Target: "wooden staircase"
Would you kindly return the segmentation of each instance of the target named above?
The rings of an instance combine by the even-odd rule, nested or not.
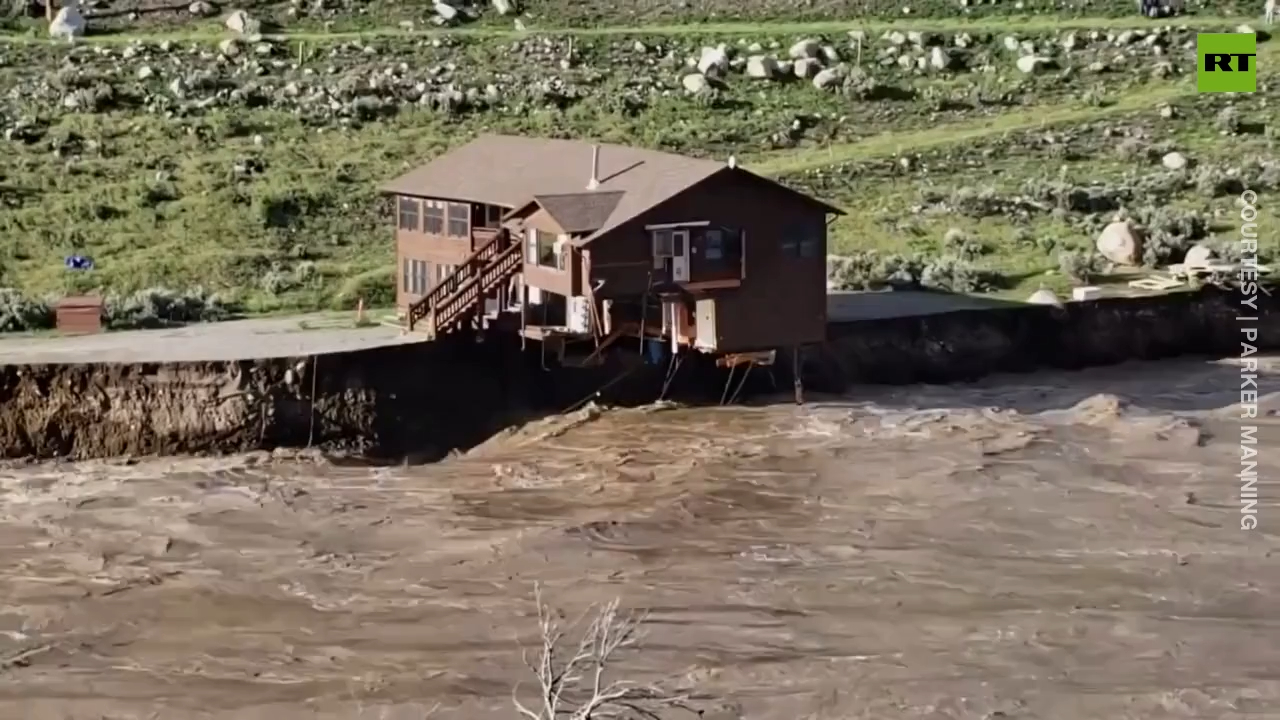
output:
[[[509,231],[502,230],[491,240],[471,254],[457,269],[421,299],[410,306],[408,313],[408,327],[410,331],[425,330],[433,338],[458,330],[477,317],[483,315],[485,298],[510,280],[523,266],[523,249],[520,243],[513,242]],[[423,320],[427,320],[425,329],[418,326]]]

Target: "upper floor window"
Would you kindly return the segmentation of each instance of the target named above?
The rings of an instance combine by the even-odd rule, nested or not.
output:
[[[420,203],[416,199],[402,197],[398,199],[398,228],[416,232],[421,230],[419,214]]]
[[[781,247],[784,256],[811,259],[821,257],[825,238],[825,225],[818,223],[813,224],[800,224],[789,229],[782,242]]]
[[[496,228],[500,227],[502,218],[505,213],[504,207],[493,205],[484,205],[485,215],[485,227]]]
[[[429,234],[438,235],[443,235],[445,232],[445,215],[444,202],[429,200],[424,202],[424,231]]]
[[[529,230],[533,237],[531,247],[536,265],[543,267],[558,269],[564,269],[564,264],[560,256],[560,249],[557,242],[557,236],[553,233],[533,229]]]
[[[742,246],[741,231],[725,227],[710,227],[700,231],[705,261],[716,263],[735,263],[740,262],[742,254]]]
[[[448,235],[454,237],[467,237],[470,232],[470,205],[463,203],[448,203]]]

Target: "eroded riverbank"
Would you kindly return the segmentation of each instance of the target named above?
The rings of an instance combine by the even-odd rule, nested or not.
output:
[[[228,457],[13,466],[0,473],[1,659],[29,654],[0,670],[0,716],[32,720],[122,718],[248,720],[420,719],[433,706],[439,718],[510,718],[512,686],[526,679],[517,642],[532,640],[532,582],[571,617],[588,602],[613,598],[654,609],[645,648],[621,659],[619,674],[703,692],[722,718],[861,717],[1226,718],[1264,715],[1280,703],[1280,633],[1271,611],[1280,583],[1274,556],[1280,512],[1274,491],[1280,459],[1264,452],[1262,525],[1249,533],[1238,528],[1238,367],[1181,359],[1084,371],[997,377],[966,387],[865,388],[849,400],[749,408],[624,410],[567,417],[499,436],[462,456],[424,467],[357,468],[256,453]],[[1280,386],[1267,374],[1259,447],[1280,447]]]
[[[576,407],[599,391],[600,402],[618,404],[650,403],[663,392],[667,364],[637,367],[617,357],[601,368],[556,368],[533,346],[526,350],[511,337],[491,337],[481,344],[457,337],[448,342],[410,342],[387,329],[268,332],[251,321],[151,333],[121,334],[0,344],[0,397],[0,457],[82,459],[188,453],[229,453],[280,447],[339,449],[385,458],[436,459],[474,445],[502,429],[532,417]],[[1187,354],[1230,358],[1240,353],[1239,297],[1209,288],[1199,292],[1068,304],[1063,308],[1015,304],[995,309],[956,309],[934,293],[890,293],[847,296],[834,309],[843,320],[831,323],[825,345],[806,350],[803,372],[809,388],[836,392],[858,383],[967,382],[994,372],[1082,367]],[[726,375],[705,361],[685,363],[666,396],[685,401],[718,400]],[[1271,296],[1263,295],[1258,346],[1280,348],[1280,315]],[[786,362],[756,375],[746,395],[791,384]]]

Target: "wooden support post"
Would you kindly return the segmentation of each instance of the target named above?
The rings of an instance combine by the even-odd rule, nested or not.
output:
[[[793,368],[795,402],[798,406],[804,404],[803,395],[803,389],[800,346],[796,345],[793,349],[793,360],[792,364]]]

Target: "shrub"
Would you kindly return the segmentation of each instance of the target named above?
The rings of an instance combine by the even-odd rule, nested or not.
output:
[[[927,263],[920,277],[920,284],[928,288],[957,293],[971,293],[988,292],[999,289],[1003,282],[1003,278],[998,272],[974,265],[964,259],[952,256],[944,256]]]
[[[973,260],[989,252],[989,248],[980,240],[956,228],[951,228],[944,235],[942,243],[944,251],[966,260]]]
[[[1107,264],[1106,259],[1097,253],[1085,251],[1065,251],[1058,254],[1058,262],[1060,271],[1066,276],[1077,283],[1086,284],[1105,272]]]
[[[232,306],[215,293],[210,293],[201,288],[183,292],[162,288],[150,288],[126,295],[109,295],[106,299],[106,326],[112,329],[141,329],[162,327],[174,324],[197,322],[210,322],[228,319],[234,314]]]
[[[50,329],[54,326],[55,317],[52,305],[47,301],[25,297],[15,289],[0,288],[0,332],[27,332]]]

